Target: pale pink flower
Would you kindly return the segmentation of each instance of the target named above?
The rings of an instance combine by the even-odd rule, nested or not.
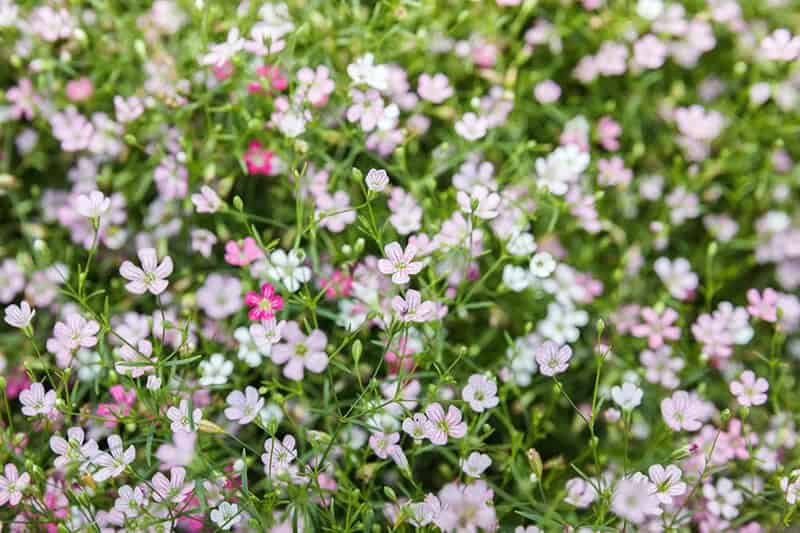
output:
[[[228,406],[224,411],[226,418],[239,424],[244,425],[250,423],[259,413],[264,404],[264,399],[260,397],[257,389],[251,386],[247,386],[244,393],[237,390],[230,392],[226,398],[226,402]]]
[[[92,464],[96,465],[98,469],[93,475],[94,481],[101,482],[118,476],[134,461],[136,452],[135,448],[132,444],[125,450],[122,439],[117,435],[112,435],[107,438],[108,452],[104,452],[97,455],[91,459]]]
[[[673,393],[671,397],[663,399],[660,406],[663,419],[668,426],[675,431],[697,431],[701,426],[702,408],[698,401],[694,399],[685,391],[680,390]]]
[[[668,505],[673,503],[673,498],[685,494],[687,489],[687,484],[681,481],[682,473],[680,469],[674,465],[667,465],[666,468],[659,464],[654,464],[648,468],[648,474],[651,481],[656,487],[656,495],[662,504]]]
[[[199,193],[195,193],[191,197],[192,202],[195,206],[197,213],[214,213],[220,208],[222,201],[214,190],[210,186],[203,185]]]
[[[450,405],[446,414],[441,406],[438,402],[430,405],[426,408],[425,412],[427,419],[425,426],[425,435],[433,444],[440,445],[445,445],[448,441],[448,437],[453,438],[460,438],[467,434],[467,425],[462,420],[462,414],[460,410],[454,406]]]
[[[541,344],[536,350],[535,358],[541,374],[547,376],[554,376],[567,370],[572,354],[572,349],[567,345],[560,346],[556,343],[548,340]]]
[[[422,74],[418,81],[418,93],[420,97],[436,104],[440,104],[453,95],[453,89],[449,84],[448,77],[440,72],[432,76],[428,74]]]
[[[155,249],[151,248],[144,248],[137,251],[142,267],[135,266],[131,261],[124,261],[120,269],[120,274],[130,282],[126,284],[126,289],[130,292],[136,294],[143,294],[148,291],[154,295],[158,295],[166,290],[168,283],[166,279],[173,271],[173,263],[170,256],[166,256],[159,265]]]
[[[12,304],[5,308],[5,322],[13,327],[21,329],[27,328],[36,313],[35,309],[32,309],[29,303],[23,300],[19,305]]]
[[[169,502],[177,504],[184,502],[189,497],[193,490],[195,485],[195,481],[185,482],[186,472],[183,467],[174,467],[170,469],[170,479],[160,472],[156,472],[151,481],[151,485],[153,490],[152,495],[153,500],[157,502]]]
[[[188,400],[182,398],[178,407],[172,406],[167,409],[167,417],[171,422],[171,428],[173,432],[184,432],[189,433],[197,431],[197,426],[202,419],[202,413],[201,409],[196,407],[190,412],[190,408]]]
[[[410,275],[414,275],[420,273],[424,263],[412,261],[417,253],[416,247],[412,244],[408,244],[404,252],[399,242],[393,242],[386,245],[384,249],[387,258],[383,258],[378,261],[378,268],[380,272],[386,275],[392,275],[392,282],[396,284],[407,284],[410,280]]]
[[[382,169],[373,169],[375,168],[369,170],[365,179],[368,190],[376,192],[383,192],[389,183],[389,178],[387,172]]]
[[[461,212],[486,220],[490,220],[496,218],[499,214],[498,210],[501,200],[500,196],[483,185],[475,185],[469,194],[460,189],[457,194],[457,199]]]
[[[410,322],[423,323],[435,319],[436,305],[433,301],[422,301],[421,294],[417,291],[413,289],[408,289],[404,298],[399,295],[393,297],[391,304],[393,309],[401,322]]]
[[[17,468],[13,463],[7,463],[4,467],[4,475],[0,475],[0,506],[7,504],[13,507],[19,504],[25,490],[28,486],[30,482],[30,476],[27,472],[19,475]]]
[[[318,329],[313,331],[307,336],[303,334],[297,322],[289,321],[285,325],[282,331],[283,342],[272,347],[271,357],[274,363],[281,365],[285,365],[283,369],[283,376],[298,382],[304,378],[304,368],[314,373],[322,373],[328,365],[328,357],[325,351],[327,340],[325,333]]]
[[[614,513],[624,519],[637,524],[643,524],[648,517],[661,515],[660,499],[656,495],[656,487],[642,474],[619,480],[612,495],[611,508]]]
[[[778,293],[771,288],[766,288],[761,294],[755,289],[749,289],[746,294],[749,304],[747,308],[748,313],[755,318],[759,318],[767,322],[777,322]]]
[[[767,395],[766,393],[769,388],[769,383],[764,377],[756,377],[755,373],[750,370],[745,370],[739,377],[739,379],[730,383],[730,391],[736,398],[738,403],[742,406],[747,407],[761,405],[767,402]]]
[[[97,219],[107,212],[111,205],[111,199],[106,197],[101,191],[94,190],[86,194],[79,195],[75,200],[75,211],[82,216],[91,219]]]
[[[497,385],[495,381],[481,374],[472,374],[468,380],[468,384],[462,389],[462,397],[470,406],[476,412],[482,412],[488,409],[496,406],[499,402],[497,395]]]
[[[660,315],[652,308],[647,307],[640,311],[645,323],[635,324],[631,329],[632,334],[637,337],[644,337],[648,339],[648,346],[652,349],[656,349],[664,345],[665,340],[678,340],[680,337],[680,328],[672,324],[680,317],[674,309],[666,308]]]
[[[463,472],[469,476],[475,478],[479,478],[483,473],[492,463],[491,459],[488,455],[477,452],[472,452],[466,460],[460,460],[459,462]]]

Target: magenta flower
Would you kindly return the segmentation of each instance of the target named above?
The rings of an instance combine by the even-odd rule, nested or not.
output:
[[[276,293],[275,289],[270,283],[264,283],[261,288],[260,292],[251,291],[247,293],[245,300],[246,304],[251,307],[248,313],[248,317],[252,320],[269,320],[274,318],[277,311],[280,311],[283,307],[284,302],[282,297]]]
[[[248,171],[250,175],[260,174],[265,176],[269,176],[272,169],[273,152],[263,148],[259,141],[254,140],[249,143],[248,150],[244,153],[244,158]]]
[[[327,336],[320,330],[314,330],[307,336],[303,334],[297,322],[290,321],[283,327],[282,335],[285,342],[273,346],[271,356],[274,363],[284,365],[283,374],[287,378],[297,381],[303,380],[304,368],[314,373],[321,373],[328,365],[328,357],[324,350],[327,344]]]
[[[665,309],[660,315],[653,309],[648,307],[641,310],[641,315],[646,322],[634,325],[631,329],[632,334],[637,337],[647,338],[650,349],[656,349],[665,344],[665,340],[676,340],[680,338],[680,328],[672,325],[678,318],[678,313],[674,310],[670,308]]]
[[[756,318],[759,318],[767,322],[777,322],[777,313],[778,293],[771,288],[766,288],[761,294],[755,289],[749,289],[747,292],[747,299],[749,303],[747,310],[750,315]]]
[[[425,424],[425,437],[429,439],[433,444],[439,445],[443,445],[447,444],[449,438],[460,438],[466,435],[467,431],[467,425],[462,420],[462,413],[457,407],[450,405],[446,414],[441,406],[438,402],[430,405],[426,408],[425,413],[427,417]]]
[[[767,397],[766,393],[769,388],[769,383],[764,377],[756,377],[755,373],[749,370],[745,370],[739,377],[739,380],[731,382],[730,387],[730,391],[736,398],[738,403],[742,406],[747,407],[759,405],[766,403]]]
[[[408,244],[404,252],[399,242],[393,242],[386,245],[384,249],[387,258],[383,258],[378,261],[378,268],[380,272],[386,275],[392,275],[392,282],[396,284],[407,284],[410,280],[410,275],[415,275],[421,271],[423,264],[420,262],[414,262],[413,260],[417,253],[416,247],[412,244]]]

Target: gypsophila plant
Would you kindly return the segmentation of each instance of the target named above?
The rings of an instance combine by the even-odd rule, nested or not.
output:
[[[466,532],[764,532],[792,529],[800,503],[800,380],[800,5],[794,0],[151,0],[0,0],[0,300],[5,310],[0,345],[0,530],[16,532]]]

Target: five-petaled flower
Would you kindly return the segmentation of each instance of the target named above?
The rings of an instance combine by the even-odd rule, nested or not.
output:
[[[168,283],[166,279],[173,271],[173,263],[171,257],[166,256],[159,265],[156,250],[152,248],[143,248],[138,251],[138,256],[142,265],[141,268],[136,266],[130,261],[125,261],[120,268],[120,274],[130,282],[126,284],[126,289],[130,292],[136,294],[143,294],[148,291],[154,295],[158,295],[166,290]]]
[[[407,284],[410,280],[410,276],[419,273],[423,266],[422,262],[413,261],[417,253],[417,247],[409,243],[404,251],[398,242],[393,242],[386,245],[384,249],[386,257],[378,260],[378,268],[381,273],[392,276],[392,282],[396,284]]]

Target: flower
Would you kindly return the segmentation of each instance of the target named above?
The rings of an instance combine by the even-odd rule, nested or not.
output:
[[[230,392],[226,398],[228,406],[224,411],[225,417],[241,425],[249,424],[258,415],[264,404],[264,399],[259,396],[257,389],[251,386],[247,386],[244,393],[238,390]]]
[[[648,474],[651,481],[656,487],[656,495],[662,504],[669,505],[673,503],[673,498],[685,494],[687,489],[686,483],[680,481],[682,474],[681,470],[675,465],[668,465],[666,468],[658,464],[654,464],[648,468]]]
[[[550,253],[542,251],[535,254],[531,259],[529,266],[531,273],[538,278],[547,278],[556,270],[556,263],[553,257]]]
[[[190,433],[197,430],[197,426],[200,422],[202,418],[202,412],[200,408],[195,408],[190,412],[189,403],[187,399],[180,400],[179,407],[172,406],[167,409],[167,417],[171,422],[171,428],[173,432],[183,432]]]
[[[423,440],[426,436],[426,428],[428,421],[427,417],[422,413],[416,413],[411,417],[405,418],[402,423],[402,430],[417,441]]]
[[[91,439],[84,443],[85,434],[82,428],[78,427],[72,427],[67,430],[67,440],[58,435],[51,436],[49,442],[51,450],[58,456],[54,462],[55,466],[60,469],[64,469],[71,464],[76,464],[80,465],[81,469],[85,469],[88,462],[92,458],[98,453],[98,445],[96,441]]]
[[[246,237],[239,244],[235,241],[228,241],[225,246],[225,260],[230,264],[236,266],[245,266],[262,257],[263,253],[256,241],[251,237]]]
[[[371,53],[367,53],[357,59],[355,62],[348,65],[347,72],[354,84],[365,84],[380,91],[386,90],[388,86],[389,72],[386,65],[374,64],[374,55]]]
[[[82,194],[77,197],[75,201],[75,209],[77,213],[84,217],[91,219],[96,219],[102,216],[108,211],[111,205],[111,199],[106,197],[101,191],[95,190],[86,194]]]
[[[620,517],[636,524],[643,524],[647,517],[661,515],[660,499],[656,495],[656,487],[642,474],[619,480],[613,492],[611,507],[612,511]]]
[[[277,344],[282,339],[282,331],[287,321],[282,321],[278,322],[274,319],[265,320],[258,324],[254,324],[249,327],[249,332],[257,348],[265,355],[270,355],[273,345]]]
[[[386,171],[382,169],[373,169],[375,168],[369,170],[365,179],[368,190],[376,192],[383,192],[389,183],[389,177]]]
[[[446,414],[441,406],[438,402],[430,405],[426,408],[425,413],[427,419],[425,423],[425,437],[429,439],[433,444],[439,445],[443,445],[447,443],[449,438],[460,438],[467,434],[467,425],[462,420],[462,413],[457,407],[450,405]]]
[[[5,322],[15,328],[24,329],[28,327],[36,313],[35,309],[32,309],[28,302],[23,300],[19,305],[12,304],[5,308]]]
[[[207,65],[219,68],[229,61],[244,47],[245,41],[240,35],[240,31],[236,26],[230,29],[225,42],[217,44],[211,44],[209,48],[209,52],[204,55],[200,58],[201,65]]]
[[[201,361],[199,365],[202,376],[199,381],[200,385],[204,386],[217,385],[224,385],[233,371],[233,363],[225,359],[223,355],[219,353],[215,353],[206,361]]]
[[[455,130],[458,135],[469,141],[475,141],[481,139],[486,135],[489,125],[489,124],[485,117],[479,116],[472,112],[468,112],[463,115],[461,119],[455,123]]]
[[[124,448],[122,439],[117,435],[112,435],[107,438],[108,452],[103,452],[91,458],[91,463],[99,468],[93,474],[94,481],[101,482],[118,476],[134,461],[136,451],[134,446],[130,445],[126,450]]]
[[[767,288],[761,294],[755,289],[749,289],[746,294],[749,304],[747,308],[748,313],[755,318],[759,318],[767,322],[777,322],[778,293],[771,288]]]
[[[282,332],[284,342],[273,346],[271,356],[274,363],[281,365],[285,365],[283,369],[283,375],[291,380],[299,381],[303,379],[305,368],[314,373],[321,373],[328,365],[328,357],[325,351],[327,343],[327,336],[320,330],[314,330],[307,336],[303,334],[297,322],[291,321],[286,324]]]
[[[688,260],[684,258],[678,258],[673,261],[665,257],[659,257],[654,264],[654,269],[656,273],[661,280],[667,287],[672,296],[680,300],[685,300],[689,299],[696,289],[698,285],[698,275],[691,271],[691,266]]]
[[[418,274],[421,270],[423,265],[422,263],[413,261],[417,253],[417,247],[409,243],[404,251],[398,242],[393,242],[388,244],[384,248],[384,252],[387,258],[383,258],[378,261],[378,268],[380,272],[386,275],[392,275],[392,282],[396,284],[407,284],[410,280],[410,275]]]
[[[398,295],[393,297],[391,304],[393,310],[398,314],[398,319],[402,322],[410,322],[423,323],[431,320],[435,318],[436,308],[436,303],[429,301],[422,301],[421,294],[417,291],[413,289],[408,289],[404,298]]]
[[[739,375],[739,379],[730,383],[730,391],[736,398],[738,403],[742,406],[747,407],[761,405],[767,402],[767,395],[766,393],[769,388],[769,383],[765,378],[761,377],[757,378],[754,372],[747,370]]]
[[[611,390],[611,395],[614,401],[622,410],[631,410],[640,405],[642,399],[643,393],[642,389],[632,383],[627,382],[620,386],[614,386]]]
[[[28,388],[20,392],[19,399],[22,406],[21,412],[26,416],[51,415],[55,410],[57,396],[56,391],[50,390],[45,393],[44,386],[40,383],[36,382],[31,384]]]
[[[254,175],[258,174],[268,176],[272,174],[274,156],[273,152],[263,147],[259,141],[254,140],[249,143],[248,148],[243,157],[249,174]]]
[[[460,460],[460,465],[464,473],[473,478],[479,478],[484,471],[491,465],[491,459],[488,455],[476,452],[472,452],[466,460]]]
[[[442,73],[436,73],[434,76],[424,73],[419,76],[417,91],[421,98],[436,104],[440,104],[449,98],[454,94],[453,88],[449,85],[449,81],[446,75]]]
[[[158,502],[167,501],[178,504],[184,502],[194,489],[195,481],[185,482],[186,470],[182,467],[172,467],[170,470],[170,479],[160,472],[155,473],[150,484],[153,488],[152,497],[154,501]]]
[[[222,530],[227,531],[240,522],[242,517],[237,504],[224,501],[218,506],[210,512],[210,517],[213,523]]]
[[[197,304],[210,318],[218,320],[231,316],[242,308],[241,289],[241,281],[236,277],[212,272],[206,279],[202,286],[197,290],[196,295]]]
[[[168,283],[166,279],[173,271],[173,263],[171,257],[166,256],[159,265],[155,249],[151,248],[144,248],[137,251],[142,267],[136,267],[131,261],[124,261],[120,269],[120,274],[130,282],[126,284],[126,289],[130,292],[136,294],[143,294],[148,291],[154,295],[158,295],[166,290]]]
[[[222,201],[214,190],[208,186],[203,185],[199,193],[196,193],[191,196],[191,200],[194,205],[198,213],[215,213],[220,208]]]
[[[487,409],[494,407],[500,402],[497,396],[497,386],[494,381],[481,374],[472,374],[468,380],[468,384],[462,389],[462,397],[470,406],[476,412],[482,412]]]
[[[266,453],[261,456],[262,463],[265,465],[265,472],[269,478],[277,477],[289,472],[293,469],[293,462],[297,456],[297,452],[295,448],[295,438],[291,435],[285,435],[281,442],[276,439],[269,438],[265,441],[264,446]]]
[[[275,313],[283,308],[283,298],[277,294],[273,286],[268,283],[262,284],[260,292],[249,291],[245,298],[245,303],[252,308],[248,312],[249,320],[267,320],[274,319]]]
[[[272,252],[270,256],[267,271],[268,276],[276,280],[280,280],[289,292],[295,292],[299,289],[300,284],[308,282],[311,278],[311,269],[306,266],[301,266],[305,256],[302,250],[293,249],[288,254],[284,251],[279,249]]]
[[[706,506],[709,512],[716,516],[731,520],[739,515],[738,507],[743,501],[743,497],[742,492],[736,489],[732,480],[728,478],[722,477],[717,480],[716,486],[708,482],[703,485],[702,492],[707,501]]]
[[[634,325],[631,329],[631,333],[637,337],[646,337],[648,340],[648,346],[652,349],[656,349],[662,346],[666,340],[678,340],[680,337],[680,328],[672,324],[680,317],[674,309],[667,308],[660,314],[652,308],[647,307],[641,310],[641,314],[645,322]]]
[[[687,392],[679,390],[673,393],[671,397],[663,399],[660,405],[662,415],[665,422],[669,427],[675,431],[697,431],[701,426],[700,416],[701,412],[696,400],[692,399]]]
[[[569,361],[572,355],[572,349],[567,345],[560,346],[554,342],[548,340],[543,343],[537,348],[535,356],[541,374],[547,376],[554,376],[567,370]]]
[[[122,375],[129,375],[134,378],[153,373],[155,369],[156,358],[152,354],[152,343],[147,340],[140,340],[136,345],[136,347],[126,344],[120,347],[117,352],[122,361],[115,362],[115,370]]]
[[[0,475],[0,506],[4,505],[7,503],[11,506],[17,506],[22,498],[24,492],[30,482],[30,476],[27,472],[19,475],[17,468],[13,463],[7,463],[4,467],[4,475]]]
[[[501,199],[497,193],[491,191],[486,187],[482,185],[475,185],[472,189],[469,195],[464,191],[458,191],[457,196],[457,200],[461,210],[463,213],[473,215],[481,219],[488,220],[496,218],[499,214],[498,209]]]

